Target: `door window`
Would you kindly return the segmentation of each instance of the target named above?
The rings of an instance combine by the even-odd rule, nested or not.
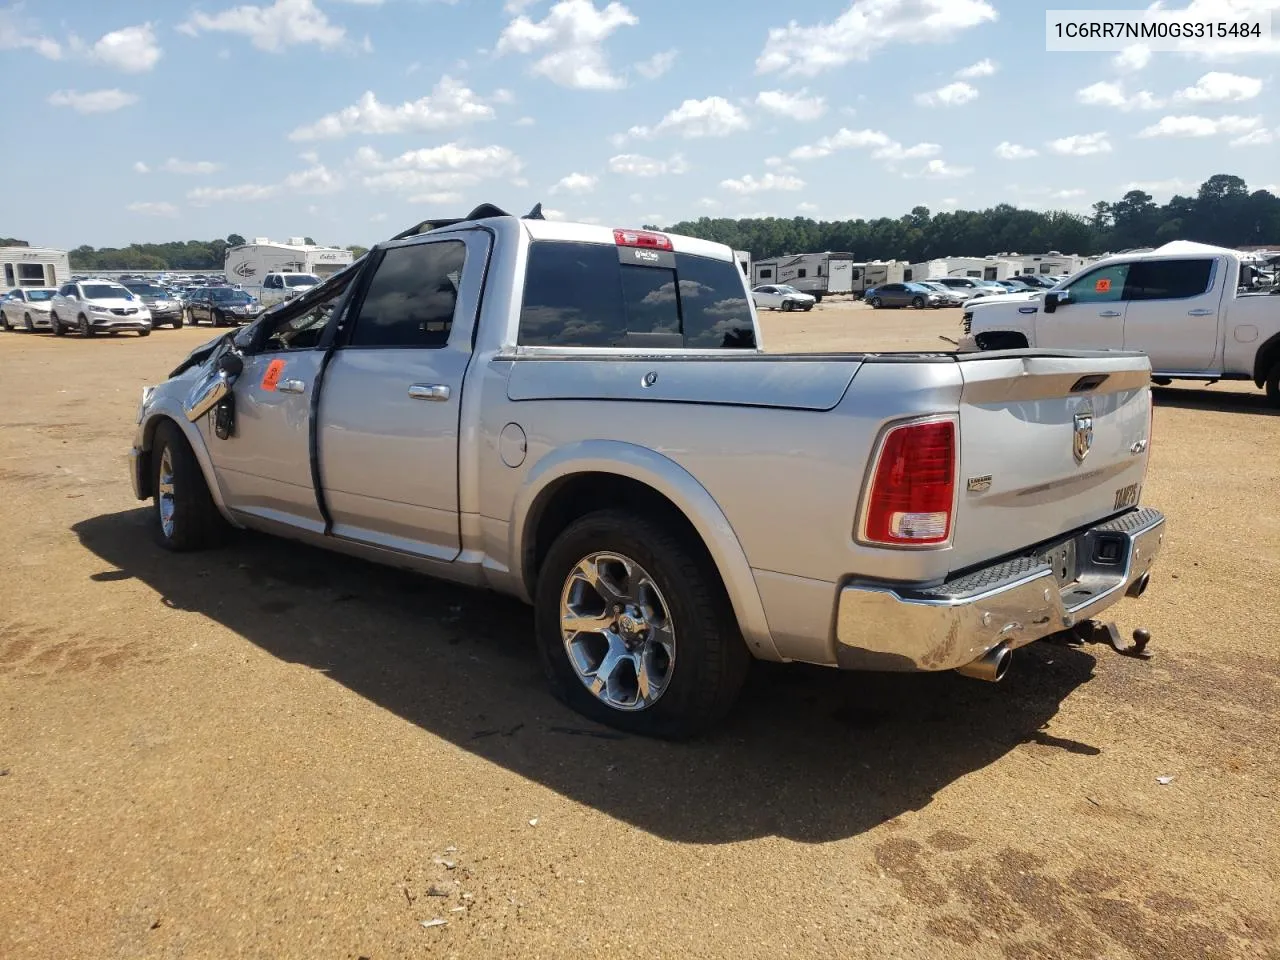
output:
[[[1135,301],[1184,299],[1201,295],[1209,289],[1211,283],[1214,261],[1207,259],[1139,261],[1133,265],[1128,278],[1129,293],[1126,299]]]
[[[1106,266],[1091,272],[1079,278],[1068,287],[1071,302],[1083,303],[1118,302],[1124,299],[1125,289],[1131,266],[1128,262]]]
[[[265,329],[254,336],[255,342],[260,336],[265,337],[263,352],[278,352],[296,350],[312,349],[318,346],[322,335],[334,311],[339,305],[350,281],[346,282],[317,297],[300,298],[289,307],[264,318]],[[202,299],[209,299],[206,294]]]
[[[388,249],[377,267],[356,316],[350,345],[358,347],[415,347],[440,348],[446,345],[452,328],[465,256],[465,243],[449,240]]]

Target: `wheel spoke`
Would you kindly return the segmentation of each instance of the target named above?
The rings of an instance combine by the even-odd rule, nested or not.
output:
[[[584,614],[571,610],[562,615],[561,622],[562,629],[567,633],[577,633],[581,632],[594,633],[604,632],[613,621],[612,616],[607,612],[599,614]]]
[[[606,572],[601,569],[601,558],[588,558],[578,565],[573,574],[574,578],[586,582],[606,604],[624,603],[628,599],[625,591],[625,587],[621,589],[609,580]]]

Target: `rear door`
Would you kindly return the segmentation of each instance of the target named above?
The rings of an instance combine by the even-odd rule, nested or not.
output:
[[[960,456],[953,570],[1000,556],[1113,515],[1136,504],[1146,470],[1150,425],[1149,365],[1144,357],[1128,355],[1081,357],[1004,357],[974,354],[959,363],[964,381],[960,406]]]
[[[1124,348],[1124,324],[1128,280],[1132,262],[1101,265],[1076,279],[1066,289],[1070,300],[1059,304],[1053,313],[1044,312],[1042,300],[1029,300],[1027,308],[1040,307],[1036,320],[1035,346],[1041,347],[1098,350],[1119,350]]]
[[[388,246],[371,269],[372,275],[344,325],[343,339],[326,371],[319,409],[318,450],[321,481],[336,536],[439,560],[452,561],[460,551],[458,476],[458,440],[463,382],[472,352],[472,338],[491,238],[486,231],[470,230],[443,237],[416,238]]]
[[[1225,286],[1217,257],[1165,259],[1134,262],[1129,275],[1124,325],[1124,348],[1149,354],[1154,370],[1165,372],[1202,372],[1213,366],[1219,339],[1220,306]]]

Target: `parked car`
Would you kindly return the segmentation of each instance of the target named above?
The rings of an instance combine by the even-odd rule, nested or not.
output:
[[[130,459],[134,494],[153,501],[153,536],[168,551],[196,550],[217,542],[225,525],[249,527],[514,595],[534,605],[534,638],[552,691],[586,715],[634,732],[679,737],[703,730],[731,707],[753,658],[875,670],[958,670],[991,681],[1003,676],[1015,648],[1096,616],[1127,594],[1141,594],[1163,539],[1163,517],[1136,504],[1146,471],[1151,407],[1147,358],[1136,354],[764,355],[744,278],[729,246],[671,234],[512,217],[487,206],[461,222],[398,236],[316,288],[195,350],[160,385],[144,387]]]
[[[245,323],[257,317],[262,308],[255,298],[245,292],[226,286],[214,286],[200,289],[184,305],[184,311],[187,322],[194,325],[206,321],[216,327]]]
[[[800,291],[789,285],[761,285],[752,289],[752,298],[756,307],[787,311],[800,310],[807,311],[812,310],[817,301],[815,296]]]
[[[883,307],[909,307],[920,309],[927,307],[937,308],[943,306],[943,295],[932,289],[916,282],[884,284],[867,291],[864,298],[873,308],[879,309]]]
[[[4,297],[0,307],[0,319],[6,331],[19,327],[29,332],[50,327],[49,315],[52,299],[58,290],[51,287],[27,287],[10,290]]]
[[[1177,240],[1151,251],[1109,257],[1087,267],[1051,291],[966,307],[961,350],[1007,349],[1017,347],[1141,351],[1150,357],[1155,383],[1166,384],[1176,379],[1216,381],[1222,379],[1249,381],[1265,389],[1272,403],[1280,406],[1280,298],[1252,292],[1253,268],[1234,250]]]
[[[261,301],[266,307],[297,296],[311,289],[321,282],[319,277],[312,274],[296,273],[268,273],[263,280],[261,295]]]
[[[151,282],[131,280],[121,284],[141,299],[151,312],[153,327],[167,323],[175,329],[183,327],[183,308],[181,302],[168,291],[160,286]]]
[[[1052,289],[1055,285],[1056,281],[1048,276],[1033,274],[1022,274],[1010,279],[1023,284],[1034,289]]]
[[[999,295],[1008,292],[994,282],[972,277],[938,277],[935,282],[942,284],[960,295],[964,301],[972,298]]]
[[[942,299],[941,306],[959,306],[968,298],[964,293],[953,289],[937,281],[914,281],[917,285],[925,287],[939,294]]]
[[[136,331],[140,336],[148,336],[151,331],[151,318],[149,310],[139,298],[120,283],[104,279],[89,279],[63,285],[51,300],[50,325],[55,336],[64,336],[69,329],[75,329],[85,338],[100,332]]]
[[[1019,293],[1038,292],[1040,288],[1024,281],[1020,279],[1010,278],[995,282],[1003,287],[1006,293]]]

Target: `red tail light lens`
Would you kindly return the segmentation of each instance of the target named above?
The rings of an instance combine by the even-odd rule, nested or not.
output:
[[[616,245],[626,247],[638,247],[669,251],[673,250],[672,241],[666,235],[654,232],[646,231],[628,230],[620,228],[613,231]]]
[[[954,421],[947,420],[908,424],[891,429],[883,441],[865,511],[863,535],[867,541],[897,545],[926,545],[946,542],[950,538],[955,488],[955,456],[956,434]]]

